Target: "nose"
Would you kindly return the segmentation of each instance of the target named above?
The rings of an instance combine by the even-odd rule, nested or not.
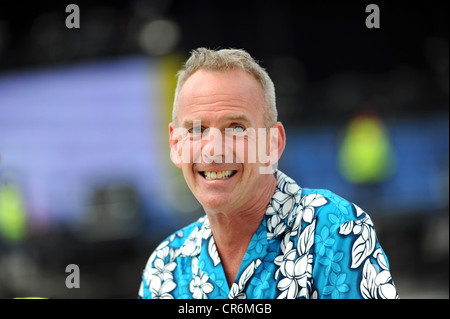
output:
[[[222,163],[225,152],[224,151],[224,141],[223,136],[219,130],[214,128],[210,128],[208,133],[202,137],[202,161],[209,164],[214,162],[215,163]]]

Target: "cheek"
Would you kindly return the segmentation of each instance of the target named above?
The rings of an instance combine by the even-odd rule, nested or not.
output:
[[[259,165],[264,164],[266,155],[266,144],[267,146],[264,136],[259,135],[254,135],[250,136],[246,139],[240,143],[242,145],[240,147],[245,149],[245,163]]]
[[[201,163],[202,153],[202,141],[200,140],[194,140],[190,142],[190,153],[189,151],[191,163]]]
[[[200,163],[201,155],[201,141],[196,140],[192,140],[188,138],[183,139],[185,140],[180,141],[177,145],[177,150],[179,155],[183,165],[184,164]]]

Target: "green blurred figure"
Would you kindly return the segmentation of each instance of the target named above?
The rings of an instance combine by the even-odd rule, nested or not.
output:
[[[390,142],[388,133],[381,119],[368,111],[352,119],[346,131],[343,142],[340,149],[338,159],[340,172],[345,179],[355,184],[378,184],[384,181],[391,175],[394,165],[394,160],[393,151]]]
[[[22,196],[18,186],[10,182],[5,182],[0,185],[0,236],[5,240],[11,242],[17,242],[24,238],[26,231],[26,218],[25,207]]]

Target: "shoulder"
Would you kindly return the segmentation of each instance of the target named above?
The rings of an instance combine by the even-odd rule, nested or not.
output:
[[[310,218],[316,218],[318,223],[321,222],[321,223],[325,222],[335,224],[343,224],[347,222],[356,220],[369,216],[359,206],[340,196],[329,190],[323,189],[316,189],[302,188],[302,192],[300,204],[307,215],[310,211],[315,215]]]

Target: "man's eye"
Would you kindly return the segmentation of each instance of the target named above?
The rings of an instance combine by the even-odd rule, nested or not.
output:
[[[191,128],[189,132],[192,133],[194,133],[201,134],[203,129],[201,128],[203,127],[197,126],[192,128]]]
[[[240,125],[237,125],[232,128],[233,130],[233,132],[244,132],[245,130],[245,128],[244,127]]]

